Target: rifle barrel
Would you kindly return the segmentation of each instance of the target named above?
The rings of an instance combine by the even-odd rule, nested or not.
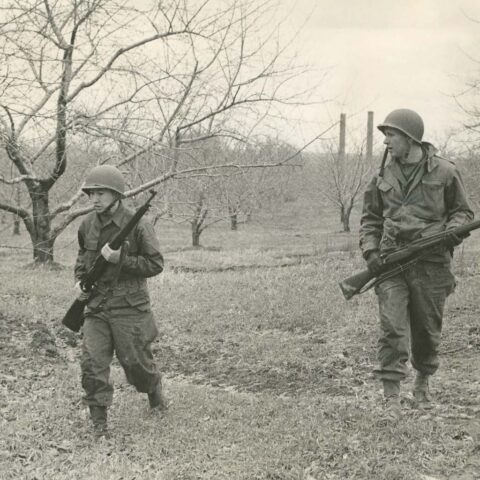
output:
[[[339,283],[342,292],[347,300],[351,298],[355,295],[363,293],[371,287],[381,282],[396,272],[408,268],[425,255],[427,249],[441,244],[448,234],[452,233],[461,237],[465,236],[470,232],[476,229],[480,228],[480,219],[466,224],[425,237],[412,241],[411,243],[392,252],[384,257],[385,271],[372,282],[372,276],[365,270],[357,273],[345,279]],[[394,263],[399,263],[395,268]]]

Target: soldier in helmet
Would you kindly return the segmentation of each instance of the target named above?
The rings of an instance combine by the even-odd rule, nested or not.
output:
[[[455,165],[437,155],[437,150],[429,143],[422,141],[424,130],[423,119],[415,112],[408,109],[399,109],[391,112],[378,127],[385,137],[384,142],[390,158],[387,164],[383,163],[379,173],[372,180],[365,191],[360,230],[360,246],[370,272],[377,275],[382,269],[382,255],[407,244],[413,240],[472,222],[473,214],[469,206],[463,182]],[[429,380],[439,366],[438,354],[442,325],[443,310],[446,298],[454,290],[455,282],[451,269],[452,250],[463,240],[452,233],[448,235],[445,247],[430,252],[413,267],[377,285],[376,292],[378,298],[381,332],[378,344],[378,366],[374,373],[382,381],[386,407],[385,412],[386,419],[397,419],[401,416],[400,383],[406,376],[406,364],[410,353],[412,366],[416,372],[413,390],[414,401],[419,408],[431,408]]]
[[[78,232],[79,251],[74,271],[80,299],[89,299],[85,313],[81,366],[84,403],[88,405],[95,432],[99,436],[107,435],[107,409],[112,404],[113,386],[110,380],[110,366],[114,352],[123,368],[128,382],[136,387],[137,391],[147,393],[150,407],[156,411],[166,410],[167,406],[162,390],[161,377],[153,358],[150,346],[157,335],[157,328],[151,311],[146,279],[163,271],[163,259],[153,227],[143,217],[132,231],[123,247],[114,251],[107,244],[135,213],[122,204],[125,185],[121,172],[113,166],[104,165],[93,168],[87,176],[82,189],[88,195],[94,210],[83,219]],[[92,295],[81,292],[80,280],[100,253],[109,263],[108,269],[98,282]]]

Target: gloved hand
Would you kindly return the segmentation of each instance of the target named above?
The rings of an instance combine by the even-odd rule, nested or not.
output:
[[[75,291],[77,296],[77,300],[81,301],[82,302],[86,302],[89,298],[91,294],[90,292],[85,292],[81,289],[80,282],[79,280],[75,285],[74,287],[74,291]]]
[[[445,244],[447,248],[452,249],[457,246],[466,238],[471,235],[468,233],[463,236],[459,236],[454,233],[453,231],[448,231],[448,229],[445,233]]]
[[[116,264],[120,261],[121,251],[121,249],[116,250],[112,250],[108,243],[102,247],[100,254],[109,262],[109,263]]]
[[[383,265],[383,261],[378,251],[376,250],[372,250],[368,255],[366,259],[367,265],[367,267],[371,274],[377,276],[381,273]]]

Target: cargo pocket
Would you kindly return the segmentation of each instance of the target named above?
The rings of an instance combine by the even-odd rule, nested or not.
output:
[[[158,329],[151,310],[148,292],[141,290],[126,295],[125,299],[129,305],[132,312],[137,312],[133,316],[132,323],[134,330],[135,344],[140,348],[148,350],[150,343],[158,336]]]

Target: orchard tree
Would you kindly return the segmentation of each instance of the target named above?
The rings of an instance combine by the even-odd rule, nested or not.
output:
[[[248,144],[217,138],[213,138],[194,145],[187,151],[181,151],[178,158],[182,162],[182,156],[187,155],[199,169],[203,166],[217,166],[214,171],[208,170],[178,176],[174,187],[169,191],[168,203],[173,207],[169,219],[176,223],[189,223],[191,227],[192,246],[200,246],[200,235],[210,226],[219,222],[230,222],[230,229],[237,230],[241,215],[245,219],[263,207],[266,203],[281,202],[285,193],[285,188],[292,177],[292,168],[301,164],[301,150],[275,139],[264,139],[254,144]]]
[[[223,165],[196,165],[194,159],[178,154],[188,147],[216,136],[243,139],[281,104],[298,103],[300,92],[290,86],[304,72],[288,59],[277,41],[274,27],[266,29],[272,17],[273,1],[228,0],[220,4],[212,0],[186,0],[127,2],[108,0],[14,0],[4,2],[1,8],[0,39],[0,141],[16,173],[0,177],[5,187],[20,185],[30,200],[19,205],[14,196],[1,195],[0,210],[18,215],[23,221],[32,241],[34,261],[42,263],[53,261],[55,240],[68,224],[91,209],[81,205],[81,180],[86,170],[96,163],[110,163],[118,166],[137,181],[126,194],[131,196],[169,180],[239,166],[229,160]]]
[[[230,158],[235,158],[240,165],[248,163],[258,166],[260,168],[237,169],[221,179],[217,193],[224,207],[225,212],[230,222],[230,230],[236,230],[239,224],[251,219],[252,215],[268,206],[282,204],[288,195],[289,185],[294,177],[293,170],[303,166],[302,151],[287,143],[277,138],[262,138],[253,144],[237,144],[227,152]],[[261,168],[264,162],[278,166],[272,168]]]
[[[350,219],[353,208],[356,205],[373,173],[377,158],[369,159],[364,150],[364,144],[359,144],[352,153],[339,154],[331,147],[324,153],[318,155],[317,173],[315,177],[318,181],[317,186],[320,190],[320,194],[326,202],[338,212],[340,222],[344,232],[350,232]]]

